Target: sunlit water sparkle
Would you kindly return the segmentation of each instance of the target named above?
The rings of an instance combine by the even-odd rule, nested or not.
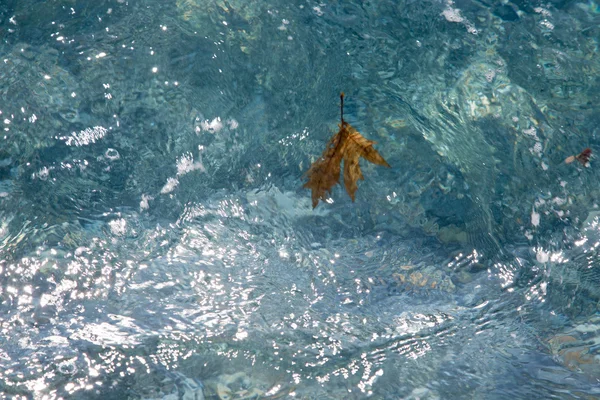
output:
[[[8,1],[0,3],[0,27],[3,36],[0,70],[0,395],[16,399],[269,399],[416,399],[595,398],[600,396],[599,246],[600,234],[596,161],[600,15],[593,1],[507,2],[438,1],[312,2],[180,0],[166,1]],[[340,186],[313,211],[309,192],[302,188],[304,174],[337,128],[339,91],[346,92],[345,118],[376,145],[392,169],[362,164],[364,176],[353,204]],[[588,146],[593,152],[589,165],[563,162]]]

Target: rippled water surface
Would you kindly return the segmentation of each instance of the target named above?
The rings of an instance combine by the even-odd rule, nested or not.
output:
[[[375,1],[187,0],[38,1],[5,0],[0,3],[0,281],[0,392],[3,398],[26,399],[463,399],[592,399],[600,397],[600,192],[599,185],[600,5],[594,1],[388,0]],[[365,164],[354,204],[339,185],[314,211],[302,177],[338,127],[340,91],[346,92],[345,119],[371,140],[393,168]],[[593,151],[589,163],[564,161],[588,147]]]

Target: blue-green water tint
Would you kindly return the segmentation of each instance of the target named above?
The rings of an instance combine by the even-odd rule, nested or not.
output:
[[[588,146],[598,152],[599,54],[600,16],[595,2],[455,1],[296,2],[219,0],[54,2],[14,1],[0,3],[1,58],[0,237],[0,390],[5,398],[225,399],[272,398],[329,399],[415,399],[594,398],[600,395],[598,221],[598,171],[594,155],[588,166],[563,161]],[[339,91],[347,93],[346,119],[376,144],[392,169],[365,164],[355,204],[339,187],[313,211],[301,177],[337,128]]]

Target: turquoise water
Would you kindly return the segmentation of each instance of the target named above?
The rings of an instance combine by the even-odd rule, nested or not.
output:
[[[5,0],[0,5],[0,307],[0,392],[3,398],[26,399],[507,399],[591,399],[600,397],[599,174],[595,152],[600,148],[598,102],[600,94],[600,7],[593,1],[382,1],[360,2],[176,0],[150,1]],[[302,177],[338,128],[340,91],[346,92],[345,119],[371,140],[393,168],[362,163],[363,175],[354,204],[339,185],[314,211]],[[588,147],[593,151],[589,164],[564,161]]]

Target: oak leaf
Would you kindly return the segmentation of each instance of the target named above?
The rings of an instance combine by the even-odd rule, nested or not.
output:
[[[341,93],[341,120],[338,133],[331,138],[321,157],[314,162],[306,173],[308,180],[303,186],[312,190],[312,205],[314,209],[320,200],[325,200],[326,196],[339,181],[342,159],[344,163],[344,185],[347,192],[353,201],[355,200],[355,193],[358,187],[357,181],[364,179],[359,163],[360,157],[378,165],[391,167],[385,160],[373,147],[376,142],[364,138],[359,132],[343,119],[343,106],[344,94]]]

